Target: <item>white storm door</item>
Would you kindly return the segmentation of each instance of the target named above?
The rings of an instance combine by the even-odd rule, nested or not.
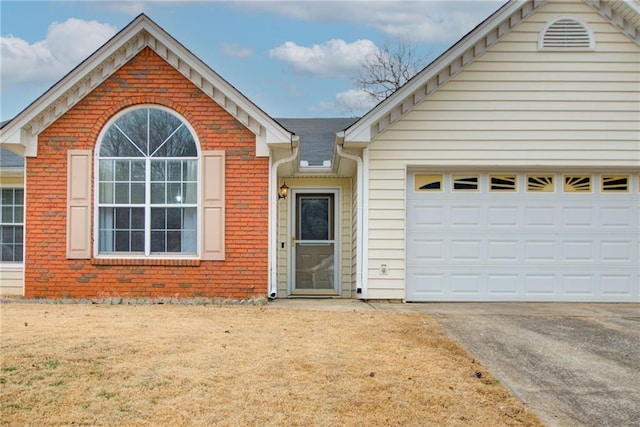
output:
[[[337,286],[335,262],[336,256],[335,223],[335,193],[296,193],[295,198],[292,254],[293,266],[293,279],[292,294],[305,295],[327,294],[334,295],[337,291]]]

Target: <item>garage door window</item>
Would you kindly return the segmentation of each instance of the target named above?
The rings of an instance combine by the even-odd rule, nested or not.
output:
[[[470,175],[452,175],[453,189],[455,191],[479,191],[479,177]]]
[[[527,175],[527,192],[554,192],[554,175]]]
[[[422,192],[427,192],[442,191],[443,185],[443,178],[442,174],[417,174],[415,177],[415,191]]]
[[[514,175],[490,175],[490,191],[495,192],[513,192],[517,191],[517,177]]]
[[[629,176],[621,175],[603,175],[601,179],[601,190],[603,193],[622,192],[629,192]]]
[[[592,186],[592,177],[589,175],[564,175],[564,192],[569,193],[590,193]]]

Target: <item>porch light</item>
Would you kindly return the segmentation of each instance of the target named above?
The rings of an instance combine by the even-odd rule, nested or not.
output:
[[[287,182],[283,182],[283,184],[279,187],[278,196],[278,200],[281,199],[283,199],[287,197],[289,188],[286,183]]]

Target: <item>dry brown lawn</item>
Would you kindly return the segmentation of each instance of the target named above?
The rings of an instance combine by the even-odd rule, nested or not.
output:
[[[537,419],[498,382],[443,332],[434,320],[427,315],[380,312],[347,312],[300,310],[269,306],[103,305],[1,303],[1,334],[0,411],[2,425],[143,425],[378,426],[458,426],[541,425]]]

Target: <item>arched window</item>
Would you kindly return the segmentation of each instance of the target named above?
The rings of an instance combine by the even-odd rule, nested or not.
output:
[[[97,175],[97,245],[99,254],[125,254],[145,256],[177,254],[196,255],[198,251],[199,161],[198,143],[186,122],[174,113],[161,107],[147,106],[125,111],[108,124],[102,134],[99,145]]]
[[[548,22],[540,34],[538,45],[539,49],[550,50],[591,50],[595,49],[595,41],[592,33],[585,23],[580,19],[572,17],[558,17]]]

